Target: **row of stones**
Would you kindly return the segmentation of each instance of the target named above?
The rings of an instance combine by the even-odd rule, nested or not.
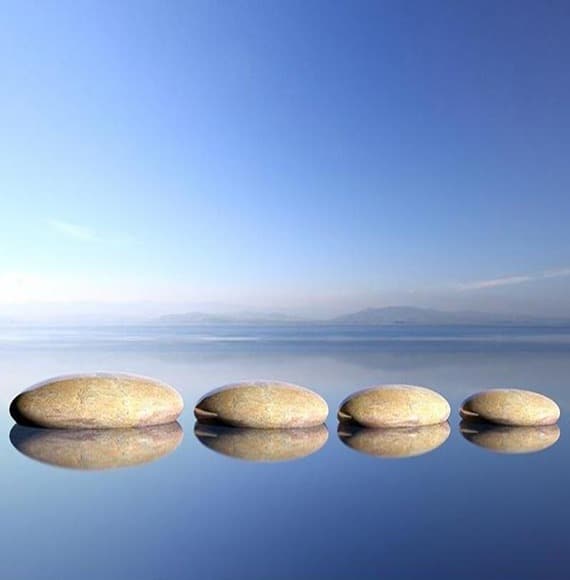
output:
[[[26,456],[41,462],[70,469],[97,470],[135,466],[153,461],[172,453],[182,443],[183,431],[178,422],[150,427],[131,429],[41,429],[15,425],[10,432],[10,439],[15,448]],[[195,436],[206,447],[223,455],[248,461],[263,462],[279,462],[299,459],[317,452],[326,444],[329,434],[325,425],[300,429],[257,429],[207,425],[197,422],[194,429]],[[360,453],[383,458],[408,458],[430,453],[445,443],[451,430],[448,423],[414,428],[372,429],[339,423],[338,438],[348,447]],[[534,427],[511,427],[473,424],[463,421],[460,426],[463,437],[475,445],[496,453],[515,454],[532,453],[544,450],[557,442],[560,432],[557,425]]]
[[[70,429],[145,427],[175,422],[184,408],[181,395],[167,384],[148,378],[122,374],[95,373],[56,378],[37,385],[17,396],[11,404],[11,413],[17,422],[38,427]],[[276,381],[252,381],[228,385],[206,395],[195,405],[194,414],[199,422],[260,429],[287,429],[314,427],[324,423],[328,415],[328,405],[320,395],[304,387]],[[441,424],[447,421],[451,412],[450,404],[442,395],[428,388],[406,385],[384,385],[356,392],[342,402],[338,411],[338,421],[367,428],[406,428]],[[536,392],[514,389],[496,389],[474,394],[463,403],[460,413],[464,420],[515,426],[542,426],[555,424],[560,416],[560,409],[554,401]]]

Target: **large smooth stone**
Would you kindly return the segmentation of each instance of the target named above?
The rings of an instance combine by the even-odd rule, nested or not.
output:
[[[202,444],[215,451],[224,455],[249,461],[260,462],[275,462],[288,461],[305,457],[314,453],[324,446],[328,438],[328,431],[324,424],[308,428],[286,429],[261,429],[228,427],[221,425],[195,424],[195,434]]]
[[[555,444],[559,439],[560,431],[557,425],[535,426],[530,427],[510,426],[501,426],[489,424],[480,424],[469,421],[461,421],[460,428],[463,437],[473,444],[498,453],[513,454],[523,454],[541,451]]]
[[[13,400],[10,410],[13,417],[18,423],[48,428],[71,429],[100,428],[129,428],[171,423],[177,420],[183,408],[183,400],[179,393],[167,384],[149,378],[124,374],[95,373],[59,377],[43,382],[20,394]]]
[[[338,412],[338,419],[342,422],[352,422],[364,427],[379,428],[414,427],[444,423],[450,416],[450,406],[446,399],[437,392],[423,387],[397,384],[377,386],[354,393],[342,402]]]
[[[14,447],[23,454],[35,460],[55,466],[81,470],[101,470],[145,464],[160,458],[174,451],[183,440],[183,430],[177,422],[171,424],[132,429],[102,429],[62,430],[37,428],[15,425],[10,432],[10,440]]]
[[[448,422],[438,424],[414,428],[394,428],[388,429],[372,428],[365,428],[347,423],[340,423],[338,427],[338,435],[340,440],[350,448],[363,453],[379,457],[390,458],[406,458],[421,455],[432,451],[441,446],[448,439],[451,429]]]
[[[460,414],[464,420],[485,421],[496,424],[511,426],[535,426],[556,424],[560,416],[560,409],[554,401],[544,395],[531,391],[515,389],[493,389],[475,394],[464,401],[460,410]]]
[[[245,381],[228,385],[207,394],[197,404],[194,411],[197,420],[201,422],[216,422],[238,427],[269,429],[306,428],[324,423],[328,414],[328,407],[324,399],[311,390],[285,382],[269,381]]]

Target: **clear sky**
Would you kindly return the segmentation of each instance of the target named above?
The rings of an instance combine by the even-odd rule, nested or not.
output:
[[[18,311],[30,302],[141,304],[152,300],[168,311],[238,307],[330,314],[362,307],[402,304],[570,315],[570,3],[566,1],[316,1],[48,1],[0,1],[0,315]]]

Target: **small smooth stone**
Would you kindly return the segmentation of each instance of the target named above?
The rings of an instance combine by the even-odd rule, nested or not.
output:
[[[168,424],[134,429],[101,429],[64,430],[45,429],[15,425],[10,432],[11,443],[21,453],[33,459],[50,465],[79,470],[102,470],[139,465],[156,460],[173,452],[183,440],[183,430],[177,422]]]
[[[395,384],[374,387],[352,394],[342,402],[338,412],[338,420],[342,422],[352,422],[364,427],[375,428],[385,428],[416,427],[443,423],[448,420],[450,413],[450,406],[445,398],[433,390],[417,386]]]
[[[277,462],[294,460],[311,455],[323,447],[328,438],[328,429],[322,424],[315,427],[296,429],[266,429],[238,428],[219,425],[207,425],[196,423],[194,433],[203,445],[221,454],[249,461],[260,462]]]
[[[438,424],[414,428],[373,429],[360,427],[346,423],[340,423],[338,429],[339,439],[347,446],[359,452],[379,457],[390,458],[406,458],[421,455],[432,451],[441,446],[448,439],[451,429],[448,422]]]
[[[560,409],[554,401],[544,395],[531,391],[515,389],[493,389],[475,394],[464,401],[460,410],[461,417],[466,420],[483,421],[501,425],[514,426],[538,426],[555,424],[560,416]]]
[[[228,385],[207,394],[197,404],[194,411],[196,419],[201,422],[216,422],[238,427],[269,429],[307,428],[324,423],[328,414],[328,407],[323,398],[309,389],[288,383],[275,381],[245,381]]]
[[[94,373],[54,378],[36,385],[29,390],[22,393],[13,400],[10,409],[12,416],[18,423],[46,428],[67,429],[128,428],[149,426],[170,423],[176,421],[183,409],[183,399],[177,391],[165,383],[149,378],[126,374]]]
[[[499,426],[488,424],[479,424],[468,421],[462,421],[459,427],[464,438],[476,445],[497,453],[516,454],[534,453],[549,448],[559,440],[560,431],[557,425],[526,427]]]

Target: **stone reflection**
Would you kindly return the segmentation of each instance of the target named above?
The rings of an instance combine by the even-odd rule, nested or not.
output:
[[[448,439],[450,432],[449,422],[439,424],[414,428],[365,428],[349,424],[340,423],[338,429],[338,437],[347,446],[359,452],[379,457],[390,458],[406,458],[421,455],[432,451],[439,447]]]
[[[499,426],[486,423],[476,423],[469,421],[461,421],[460,430],[464,438],[476,445],[497,453],[516,454],[534,453],[549,448],[559,440],[560,431],[557,425],[526,427]]]
[[[315,427],[294,429],[263,429],[228,427],[229,426],[203,424],[196,422],[194,432],[199,441],[207,447],[221,454],[249,461],[260,462],[275,462],[295,460],[313,454],[324,446],[328,438],[328,431],[325,425],[319,425]]]
[[[102,470],[139,465],[154,461],[174,451],[183,440],[183,431],[178,422],[142,428],[122,429],[88,429],[74,430],[45,429],[15,425],[10,432],[10,441],[19,452],[35,460],[52,465],[71,469],[86,470]]]

